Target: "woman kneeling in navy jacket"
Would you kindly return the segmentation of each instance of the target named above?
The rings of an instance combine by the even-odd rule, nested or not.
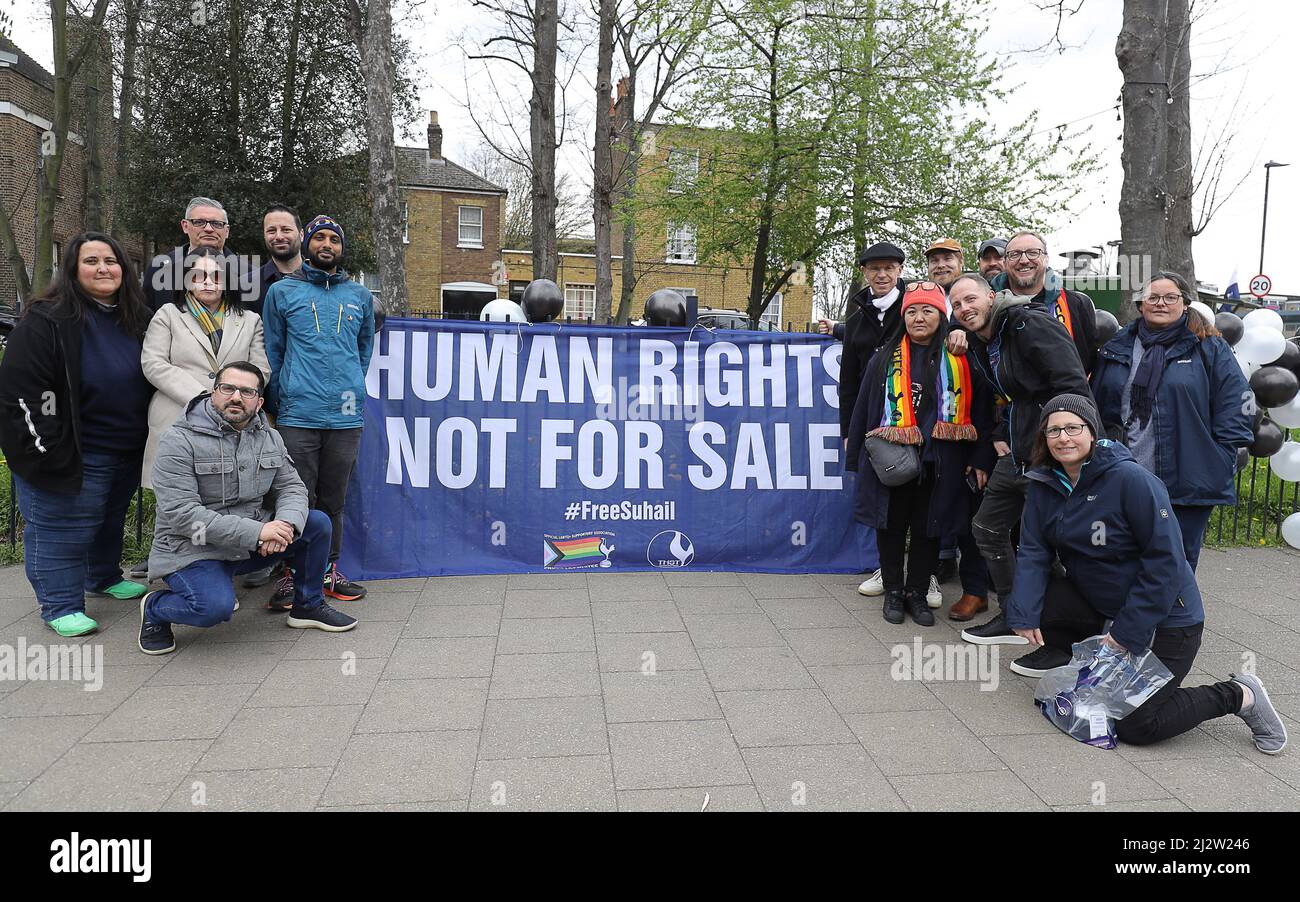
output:
[[[1207,720],[1234,713],[1250,726],[1258,750],[1275,755],[1286,745],[1286,731],[1260,680],[1252,674],[1231,674],[1231,681],[1182,689],[1199,648],[1205,619],[1200,594],[1183,549],[1183,541],[1164,483],[1135,461],[1125,446],[1097,437],[1102,432],[1100,418],[1091,398],[1066,394],[1055,398],[1043,407],[1021,532],[1014,588],[1007,605],[1008,624],[1020,635],[1043,647],[1011,664],[1014,672],[1035,677],[1069,662],[1072,643],[1105,632],[1105,644],[1140,655],[1150,648],[1173,675],[1169,682],[1137,710],[1117,723],[1117,737],[1131,744],[1150,744],[1185,732]],[[1068,572],[1066,577],[1054,576],[1051,565],[1057,556]]]

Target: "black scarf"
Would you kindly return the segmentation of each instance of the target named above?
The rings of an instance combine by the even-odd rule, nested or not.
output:
[[[1190,333],[1187,324],[1189,315],[1185,313],[1179,320],[1158,331],[1150,329],[1143,318],[1138,321],[1137,339],[1143,344],[1144,351],[1132,384],[1130,396],[1130,417],[1143,427],[1151,418],[1155,400],[1165,368],[1166,353],[1169,347]]]

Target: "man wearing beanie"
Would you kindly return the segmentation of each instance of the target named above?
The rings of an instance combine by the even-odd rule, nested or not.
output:
[[[1015,549],[1011,534],[1021,518],[1029,482],[1024,474],[1030,462],[1042,406],[1059,394],[1074,394],[1090,398],[1091,393],[1072,339],[1063,326],[1047,312],[1007,292],[996,294],[982,277],[971,273],[954,282],[950,295],[954,318],[969,333],[972,362],[993,384],[1001,397],[1002,416],[993,438],[999,456],[970,530],[987,564],[991,582],[1003,607],[1012,590],[1015,571]],[[1026,644],[1006,623],[1005,609],[987,623],[963,631],[962,638],[977,644]]]
[[[372,353],[375,323],[371,294],[341,267],[347,243],[342,225],[326,214],[310,220],[303,232],[304,261],[300,269],[272,285],[266,296],[263,315],[266,349],[272,372],[267,392],[269,403],[277,407],[277,428],[309,493],[309,506],[324,511],[332,520],[333,536],[325,578],[325,595],[339,600],[352,600],[365,596],[365,588],[346,579],[336,568],[342,541],[342,516],[346,492],[359,450],[366,373]],[[280,581],[269,605],[276,608],[292,602],[292,578],[288,575]]]

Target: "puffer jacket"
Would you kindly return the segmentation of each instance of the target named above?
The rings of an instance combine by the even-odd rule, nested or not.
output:
[[[191,400],[183,417],[165,433],[159,443],[153,478],[156,501],[156,524],[149,562],[149,579],[164,577],[200,560],[244,560],[256,549],[262,526],[273,519],[287,522],[301,535],[308,516],[308,495],[281,438],[262,412],[241,431],[224,422],[211,403],[209,393]]]
[[[301,269],[270,286],[263,307],[265,348],[272,372],[266,399],[275,414],[277,425],[313,429],[340,429],[362,427],[366,372],[373,350],[375,319],[371,293],[361,284],[350,280],[343,269],[329,275],[305,262]]]

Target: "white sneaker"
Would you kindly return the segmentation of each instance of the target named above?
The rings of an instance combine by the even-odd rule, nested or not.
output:
[[[926,597],[928,606],[932,609],[937,609],[941,607],[943,602],[943,596],[936,576],[932,575]]]
[[[880,569],[878,569],[859,585],[858,592],[865,596],[878,596],[884,594],[884,588]]]

